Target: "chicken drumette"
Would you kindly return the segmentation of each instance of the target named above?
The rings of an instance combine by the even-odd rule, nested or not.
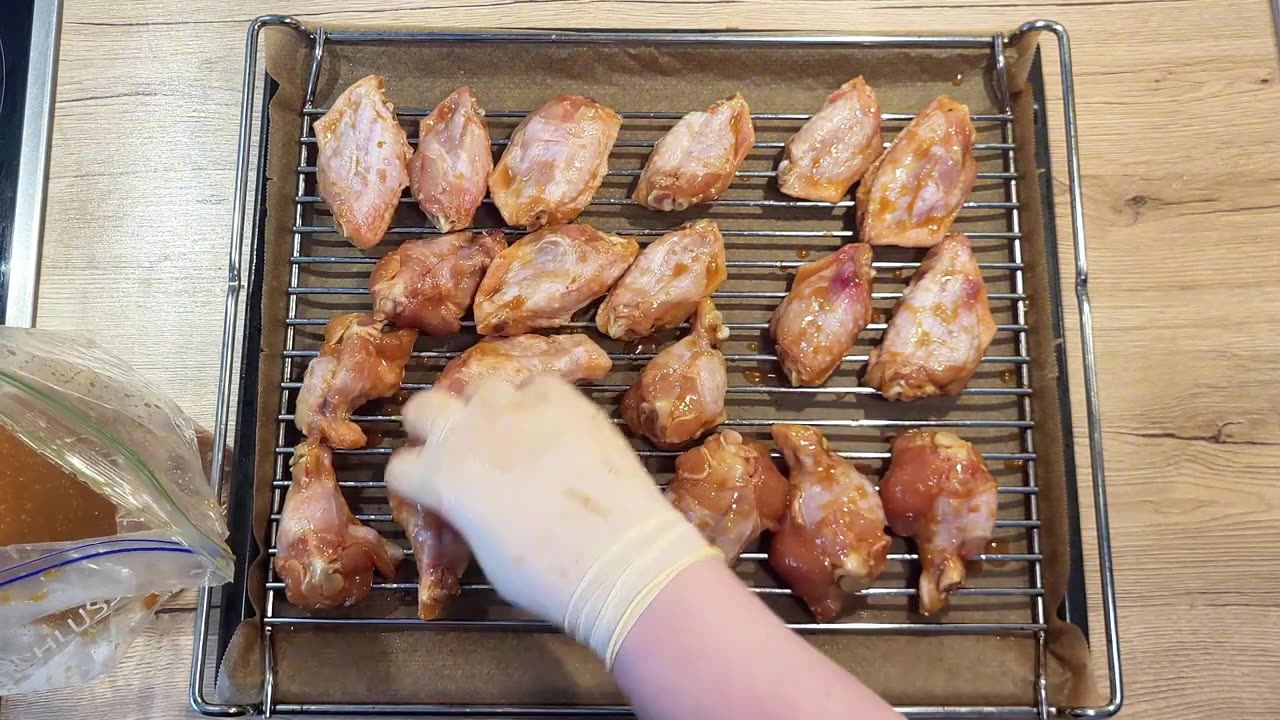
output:
[[[791,488],[788,510],[778,531],[774,534],[769,554],[770,563],[786,583],[807,605],[817,620],[828,623],[842,615],[849,596],[871,585],[883,568],[891,542],[884,530],[886,523],[884,509],[873,485],[846,460],[828,448],[825,438],[816,428],[800,425],[773,425],[772,434],[788,465]]]
[[[470,88],[464,86],[459,88],[420,121],[417,148],[411,159],[409,172],[412,195],[422,210],[437,228],[445,233],[470,227],[475,213],[485,196],[488,176],[494,166],[489,134],[484,115]]]
[[[538,374],[555,374],[570,382],[602,379],[610,370],[613,364],[607,353],[585,334],[567,334],[547,336],[527,334],[508,338],[482,340],[448,363],[434,385],[457,395],[463,394],[466,388],[484,378],[495,377],[517,386],[522,386]]]
[[[445,335],[459,332],[461,318],[471,303],[485,271],[496,256],[507,247],[499,230],[475,234],[465,231],[437,237],[408,240],[378,261],[370,275],[369,286],[375,318],[388,320],[399,326],[415,328],[431,335]]]
[[[710,106],[707,110],[689,113],[679,120],[656,144],[643,170],[633,197],[636,202],[653,210],[676,211],[714,200],[727,189],[754,142],[754,128],[747,103],[739,93]]]
[[[393,521],[403,527],[412,548],[419,573],[418,586],[418,618],[430,621],[438,616],[450,599],[460,593],[460,578],[469,564],[471,556],[470,550],[462,536],[441,516],[420,505],[391,492],[388,497]]]
[[[997,486],[980,456],[969,443],[948,432],[909,431],[892,440],[890,466],[882,481],[880,494],[892,530],[897,535],[914,538],[919,550],[922,568],[918,592],[920,613],[928,615],[936,614],[946,606],[947,592],[962,585],[966,577],[965,560],[977,559],[991,539],[997,515]]]
[[[883,149],[880,108],[875,95],[859,75],[829,95],[824,104],[785,145],[783,157],[778,166],[779,191],[797,198],[835,203],[843,199],[852,185],[862,177]]]

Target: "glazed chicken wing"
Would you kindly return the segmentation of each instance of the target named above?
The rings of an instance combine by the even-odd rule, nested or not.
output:
[[[710,106],[707,110],[689,113],[679,120],[656,144],[643,170],[632,198],[638,203],[653,210],[677,211],[716,199],[730,186],[735,174],[753,145],[755,137],[749,106],[739,93]]]
[[[616,339],[637,339],[681,324],[695,312],[699,301],[711,295],[727,278],[724,241],[716,224],[709,220],[698,220],[664,235],[648,245],[626,272],[596,313],[596,323],[599,330]]]
[[[582,334],[567,334],[547,336],[528,334],[508,338],[484,339],[450,361],[438,377],[435,386],[461,396],[467,387],[485,378],[496,377],[516,386],[522,386],[537,375],[555,374],[569,382],[601,379],[612,369],[612,362],[606,352],[587,336]]]
[[[405,499],[391,492],[388,497],[393,521],[402,526],[410,542],[419,573],[418,588],[418,617],[424,621],[437,618],[449,600],[460,593],[460,578],[469,564],[471,556],[470,550],[461,535],[441,516],[416,503]]]
[[[863,243],[852,243],[820,260],[803,265],[798,269],[791,290],[774,312],[770,325],[780,363],[793,386],[820,386],[837,369],[872,316],[871,293],[874,276],[871,247]]]
[[[371,399],[389,396],[399,388],[404,375],[404,368],[417,336],[417,331],[409,329],[384,330],[387,323],[357,312],[334,317],[325,327],[325,341],[318,354],[307,367],[296,405],[295,424],[309,439],[342,449],[362,448],[366,441],[365,432],[349,418],[353,411]]]
[[[860,76],[847,82],[828,96],[824,104],[785,145],[783,157],[778,166],[778,184],[781,192],[796,198],[835,203],[843,199],[852,185],[860,179],[883,150],[880,108],[875,95]]]
[[[601,232],[584,223],[551,227],[526,235],[498,255],[485,274],[476,295],[475,312],[477,332],[487,335],[517,335],[534,329],[559,327],[569,322],[575,312],[609,290],[636,257],[639,244],[633,239]]]
[[[676,448],[694,440],[723,421],[727,378],[725,360],[718,347],[729,333],[711,300],[705,299],[699,303],[691,333],[660,352],[646,365],[637,382],[628,389],[621,400],[621,414],[632,431],[645,436],[660,448]]]
[[[560,95],[524,118],[511,137],[508,146],[489,178],[490,193],[503,218],[509,225],[526,227],[531,230],[572,221],[585,209],[607,173],[608,157],[623,121],[614,111],[589,98],[576,95]]]
[[[980,270],[965,235],[951,234],[927,253],[921,265],[911,279],[889,321],[881,345],[871,350],[865,381],[891,400],[909,400],[928,396],[960,394],[972,376],[996,331]]]
[[[964,560],[977,559],[991,539],[997,515],[997,486],[980,456],[969,443],[948,432],[910,431],[892,441],[890,466],[882,481],[881,496],[890,525],[896,535],[914,538],[919,550],[922,567],[918,593],[920,613],[927,615],[936,614],[946,606],[947,592],[962,585],[966,576]]]
[[[826,440],[816,428],[800,425],[773,425],[772,434],[788,465],[791,488],[789,507],[783,518],[781,527],[773,536],[769,554],[770,563],[790,588],[804,601],[819,622],[830,622],[842,614],[850,595],[870,586],[882,571],[891,542],[884,530],[886,524],[884,511],[874,486],[846,460],[828,448]]]
[[[370,275],[369,286],[375,319],[388,320],[402,327],[415,328],[431,335],[445,335],[459,332],[461,318],[471,303],[485,271],[496,256],[507,247],[499,230],[475,234],[465,231],[436,237],[408,240],[378,261]]]
[[[374,570],[390,579],[403,555],[399,547],[383,538],[374,530],[360,523],[352,514],[338,485],[332,463],[332,451],[317,440],[310,439],[295,448],[292,460],[292,481],[285,499],[276,540],[278,552],[273,561],[274,570],[284,581],[288,602],[305,610],[352,605],[364,598],[370,590]]]
[[[786,510],[788,484],[770,458],[768,449],[759,443],[744,440],[738,432],[726,429],[710,437],[700,446],[684,452],[675,461],[676,476],[667,487],[666,494],[676,508],[714,545],[724,553],[727,562],[732,565],[745,547],[765,530],[776,530]]]
[[[493,159],[489,133],[484,114],[470,88],[464,86],[459,88],[420,121],[417,148],[411,159],[409,173],[412,196],[434,225],[444,233],[470,227],[475,213],[485,196],[488,175],[493,170]]]
[[[942,240],[975,184],[977,170],[972,151],[975,135],[967,107],[946,96],[940,96],[923,110],[897,135],[892,143],[867,172],[856,192],[856,212],[860,240],[875,245],[897,245],[909,247],[930,247]]]
[[[315,121],[314,130],[318,148],[316,183],[319,195],[328,206],[341,233],[358,248],[364,249],[377,245],[385,234],[403,191],[409,185],[408,164],[413,151],[397,119],[394,107],[383,94],[384,78],[371,74],[347,88],[324,116]]]

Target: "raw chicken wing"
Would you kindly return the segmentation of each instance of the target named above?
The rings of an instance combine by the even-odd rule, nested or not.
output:
[[[681,324],[694,313],[700,300],[710,296],[727,278],[724,241],[716,224],[709,220],[698,220],[664,235],[648,245],[626,272],[596,313],[596,323],[599,330],[616,339],[637,339]]]
[[[759,443],[744,440],[738,432],[726,429],[710,437],[700,446],[684,452],[675,461],[676,476],[666,488],[666,494],[673,504],[707,539],[724,553],[727,562],[732,565],[745,547],[765,530],[776,530],[786,510],[788,484],[770,458],[768,449]]]
[[[967,238],[960,234],[951,234],[927,253],[921,265],[911,279],[891,317],[881,345],[871,350],[865,381],[891,400],[909,400],[928,396],[960,394],[975,371],[995,332],[984,283]]]
[[[614,111],[589,98],[576,95],[560,95],[524,118],[511,137],[507,148],[489,178],[489,189],[496,205],[507,223],[514,226],[525,226],[531,230],[572,221],[585,209],[607,173],[608,157],[623,121]]]
[[[444,233],[470,227],[475,213],[485,196],[488,175],[494,169],[490,138],[483,112],[469,87],[459,88],[419,122],[418,146],[411,160],[409,171],[412,196],[434,225]]]
[[[676,448],[694,440],[723,421],[727,378],[725,360],[717,346],[730,335],[720,315],[709,298],[699,302],[691,333],[660,352],[646,365],[638,381],[623,395],[620,413],[633,432],[644,435],[660,448]]]
[[[417,336],[417,331],[409,329],[384,330],[386,322],[358,313],[335,316],[325,327],[325,341],[317,356],[307,367],[296,405],[295,424],[309,439],[342,449],[362,448],[366,441],[365,432],[349,418],[353,411],[371,399],[389,396],[399,388],[404,376],[404,368]]]
[[[860,179],[883,150],[880,108],[875,95],[859,75],[829,95],[821,109],[786,143],[783,156],[778,167],[779,191],[797,198],[835,203],[843,199],[852,185]]]
[[[940,96],[924,109],[895,138],[890,146],[867,172],[856,192],[856,212],[860,240],[875,245],[897,245],[909,247],[930,247],[942,240],[975,183],[977,170],[972,151],[975,135],[967,107],[946,96]]]
[[[534,329],[559,327],[570,321],[574,313],[609,290],[636,257],[639,244],[633,239],[601,232],[584,223],[551,227],[526,235],[498,255],[485,274],[476,295],[475,312],[477,332],[487,335],[517,335]]]
[[[547,336],[528,334],[508,338],[484,339],[450,361],[438,377],[435,386],[461,396],[467,387],[485,378],[496,377],[516,386],[522,386],[537,375],[555,374],[569,382],[601,379],[612,369],[612,362],[606,352],[587,336],[582,334],[567,334]]]
[[[365,249],[377,245],[384,236],[403,191],[409,185],[408,164],[413,151],[397,119],[394,107],[383,94],[384,79],[380,76],[370,75],[358,81],[343,92],[328,112],[313,124],[319,152],[316,163],[318,193],[328,206],[340,231],[357,248]]]
[[[845,459],[829,449],[825,437],[815,428],[802,425],[773,425],[772,434],[788,465],[791,488],[789,506],[779,530],[774,534],[769,554],[770,563],[786,583],[807,605],[817,620],[828,623],[842,614],[850,595],[870,586],[882,571],[891,542],[884,530],[886,524],[884,511],[874,486]]]
[[[911,431],[893,439],[890,466],[882,481],[881,495],[891,528],[896,535],[914,538],[920,553],[922,568],[918,591],[920,613],[927,615],[935,614],[945,608],[948,591],[962,585],[966,576],[964,560],[977,559],[991,539],[997,515],[997,486],[980,456],[969,443],[948,432]]]
[[[465,231],[436,237],[408,240],[378,261],[370,275],[369,286],[375,319],[388,320],[402,327],[415,328],[431,335],[445,335],[459,332],[461,318],[471,304],[484,273],[494,258],[507,247],[499,230],[475,234]]]
[[[436,618],[450,599],[460,593],[460,578],[470,562],[471,553],[464,539],[443,517],[414,502],[407,500],[392,492],[388,497],[393,521],[402,526],[410,542],[419,573],[418,586],[418,617],[424,621]]]
[[[291,462],[292,478],[281,515],[276,541],[278,550],[272,566],[285,583],[287,601],[303,610],[352,605],[364,598],[370,590],[374,570],[388,579],[395,575],[395,565],[404,557],[400,548],[357,520],[352,514],[338,485],[332,463],[332,451],[317,440],[310,439],[297,446]]]
[[[720,196],[732,182],[735,174],[753,145],[755,136],[749,106],[739,93],[713,105],[706,110],[689,113],[679,120],[656,144],[643,170],[633,197],[636,202],[653,210],[680,211],[694,205],[709,202]]]
[[[837,369],[872,316],[871,293],[874,276],[871,247],[863,243],[852,243],[817,261],[803,265],[798,269],[791,290],[773,314],[770,327],[779,360],[792,386],[820,386]]]

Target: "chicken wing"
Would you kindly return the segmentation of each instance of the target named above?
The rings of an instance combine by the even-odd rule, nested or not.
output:
[[[636,257],[639,244],[633,239],[601,232],[584,223],[551,227],[526,235],[499,254],[489,267],[477,292],[474,311],[478,333],[489,335],[516,335],[535,329],[559,327],[569,322],[575,312],[606,292],[614,284]]]
[[[633,199],[641,205],[654,210],[677,211],[716,199],[729,187],[739,167],[754,144],[755,135],[749,107],[740,94],[735,94],[711,106],[705,111],[691,112],[679,120],[656,144],[641,174]]]
[[[511,137],[508,146],[489,178],[489,190],[506,223],[534,230],[546,226],[570,222],[585,209],[607,173],[608,157],[622,124],[621,118],[612,110],[587,97],[575,95],[560,95],[524,118]]]
[[[914,538],[920,553],[922,568],[918,591],[920,613],[927,615],[936,614],[946,606],[947,592],[962,585],[966,576],[964,560],[976,559],[990,541],[995,525],[997,510],[997,486],[980,456],[971,444],[948,432],[909,431],[892,441],[890,465],[882,481],[880,493],[891,528],[896,535]]]
[[[431,620],[437,617],[449,600],[460,593],[460,578],[470,563],[471,551],[462,536],[444,518],[421,505],[405,499],[392,492],[388,497],[393,521],[402,526],[410,542],[419,573],[418,586],[418,617],[423,620]]]
[[[461,396],[467,387],[485,378],[496,377],[516,386],[522,386],[537,375],[555,374],[569,382],[600,379],[606,376],[612,368],[612,362],[606,352],[587,336],[582,334],[567,334],[547,336],[528,334],[508,338],[484,339],[450,361],[438,377],[435,386]]]
[[[990,311],[984,282],[966,236],[951,233],[942,243],[932,247],[911,279],[889,321],[882,343],[871,351],[864,381],[891,400],[906,400],[939,395],[957,396],[968,383],[995,334],[995,325]]]
[[[890,146],[867,172],[856,192],[856,213],[860,240],[875,245],[897,245],[909,247],[930,247],[942,240],[972,189],[977,173],[972,151],[975,135],[967,107],[946,96],[941,96],[920,112],[912,122],[898,134]]]
[[[800,425],[773,425],[772,434],[788,465],[791,488],[788,510],[778,531],[774,534],[769,554],[770,563],[786,583],[807,605],[817,620],[828,623],[843,614],[849,595],[870,586],[882,571],[891,542],[884,530],[886,523],[884,511],[874,486],[846,460],[828,448],[826,439],[816,428]]]
[[[317,143],[316,180],[318,193],[328,206],[341,233],[357,248],[365,249],[377,245],[385,234],[403,191],[409,185],[408,164],[413,151],[397,119],[394,107],[383,94],[384,79],[380,76],[370,75],[358,81],[343,92],[325,115],[314,122],[314,130]]]
[[[725,429],[707,439],[702,445],[684,452],[675,461],[675,477],[666,488],[666,495],[676,508],[713,544],[723,552],[728,563],[733,565],[744,548],[765,530],[776,530],[786,510],[788,484],[769,456],[769,450],[759,443],[746,441],[736,431]]]
[[[386,322],[358,313],[335,316],[325,327],[325,340],[318,356],[308,364],[296,403],[295,424],[309,439],[342,449],[362,448],[366,441],[365,432],[349,418],[353,411],[371,399],[389,396],[398,389],[404,375],[404,368],[417,336],[417,331],[409,329],[384,330]]]
[[[402,327],[416,328],[430,335],[445,335],[459,332],[462,316],[470,305],[485,271],[496,256],[507,247],[500,230],[475,234],[465,231],[436,237],[408,240],[378,261],[370,275],[369,286],[375,319],[388,320]]]
[[[596,323],[599,330],[616,339],[637,339],[681,324],[694,313],[700,300],[710,296],[727,278],[724,241],[715,222],[699,219],[662,236],[646,247],[598,309]]]
[[[820,386],[837,369],[872,316],[871,293],[874,276],[871,247],[863,243],[852,243],[817,261],[803,265],[798,269],[791,289],[774,313],[769,326],[780,363],[793,386]]]
[[[705,299],[699,303],[691,333],[660,352],[646,365],[637,382],[628,389],[621,400],[621,414],[632,431],[647,437],[660,448],[676,448],[694,440],[723,421],[727,378],[725,360],[718,347],[730,334],[711,300]]]
[[[419,123],[418,144],[410,162],[409,175],[412,196],[434,225],[444,233],[471,227],[475,212],[485,196],[488,175],[493,170],[493,158],[489,133],[483,112],[469,87],[463,86],[456,90]]]
[[[357,520],[352,514],[338,485],[332,463],[332,451],[318,440],[310,439],[297,446],[291,462],[292,480],[285,499],[276,540],[278,551],[272,566],[284,582],[288,601],[299,608],[313,609],[352,605],[364,598],[370,590],[374,570],[386,578],[394,577],[396,564],[404,557],[400,548]]]
[[[834,203],[843,199],[852,185],[860,179],[883,150],[880,108],[872,89],[859,76],[847,82],[827,97],[823,106],[786,142],[783,157],[778,166],[778,185],[781,192],[796,198]]]

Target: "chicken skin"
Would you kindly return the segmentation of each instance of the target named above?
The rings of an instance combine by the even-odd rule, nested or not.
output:
[[[691,333],[660,352],[647,364],[636,383],[628,389],[621,400],[621,415],[632,431],[646,437],[660,448],[678,448],[694,440],[723,421],[727,380],[725,360],[718,347],[730,334],[711,300],[705,299],[699,303]]]
[[[444,233],[469,228],[486,192],[488,175],[493,170],[493,159],[489,133],[484,114],[470,88],[464,86],[457,89],[420,121],[417,148],[410,161],[409,174],[412,196],[434,225]]]
[[[314,609],[354,605],[370,592],[374,570],[386,578],[394,577],[396,564],[404,557],[400,548],[357,520],[352,514],[338,485],[332,463],[332,450],[312,438],[297,446],[291,462],[292,481],[285,499],[276,540],[278,551],[272,566],[284,582],[288,601],[299,608]]]
[[[809,426],[780,424],[772,426],[772,435],[788,466],[791,489],[788,508],[780,528],[773,536],[769,554],[770,563],[790,588],[804,601],[819,622],[830,622],[843,614],[850,595],[870,586],[882,571],[891,542],[884,529],[886,524],[884,509],[872,483],[843,458],[828,448],[827,441],[819,431]]]
[[[871,293],[874,276],[871,247],[863,243],[851,243],[826,257],[799,267],[791,289],[775,311],[770,323],[770,329],[783,370],[793,386],[821,386],[838,367],[872,317]]]
[[[932,247],[911,279],[889,321],[882,343],[871,351],[864,381],[891,400],[906,400],[939,395],[953,396],[960,394],[972,376],[994,336],[996,328],[990,311],[984,282],[966,236],[951,233],[942,243]]]
[[[788,483],[770,458],[768,449],[760,443],[745,441],[739,433],[725,429],[707,439],[702,445],[684,452],[675,461],[675,477],[666,489],[666,495],[673,504],[710,542],[722,551],[728,564],[733,565],[744,548],[765,530],[776,531],[786,510]]]
[[[570,224],[547,228],[524,236],[498,255],[493,261],[480,284],[475,301],[476,330],[481,334],[507,336],[525,333],[535,329],[560,327],[570,321],[574,313],[609,290],[638,254],[638,243],[633,239],[601,232],[585,224]]]
[[[966,576],[965,560],[977,559],[991,539],[997,515],[997,486],[980,456],[971,444],[948,432],[909,431],[892,441],[890,466],[883,479],[880,493],[891,528],[895,534],[914,539],[919,549],[922,567],[918,593],[920,613],[934,616],[946,606],[947,592],[962,585]]]
[[[465,231],[436,237],[409,240],[379,260],[370,275],[369,286],[375,319],[390,321],[401,327],[415,328],[430,335],[446,335],[458,332],[461,326],[461,318],[471,304],[484,273],[494,258],[507,247],[500,230],[475,234]]]
[[[397,119],[394,106],[386,99],[383,90],[384,78],[370,74],[343,91],[328,112],[313,124],[319,153],[316,162],[318,194],[328,206],[339,230],[356,248],[367,249],[378,244],[386,232],[403,191],[409,185],[408,164],[413,151]]]
[[[739,167],[754,144],[755,136],[749,106],[739,93],[710,106],[707,110],[689,113],[679,120],[656,144],[641,174],[633,199],[641,205],[654,210],[678,211],[716,199],[729,187]]]
[[[489,177],[489,190],[506,224],[533,229],[570,222],[584,210],[601,184],[607,172],[609,155],[623,121],[614,111],[589,98],[576,95],[560,95],[524,118],[511,137],[505,152]]]
[[[405,366],[417,336],[417,330],[399,329],[384,331],[386,322],[358,313],[335,316],[325,327],[325,341],[317,356],[307,367],[296,405],[295,424],[309,439],[341,449],[361,448],[366,442],[365,432],[349,418],[353,411],[371,399],[389,396],[398,389],[403,379]]]
[[[496,377],[516,386],[521,386],[540,374],[555,374],[569,382],[602,379],[612,369],[612,362],[606,352],[587,336],[582,334],[567,334],[547,336],[527,334],[508,338],[482,340],[449,362],[439,376],[435,385],[457,395],[462,395],[467,387],[485,378]]]
[[[977,172],[972,150],[975,138],[967,107],[946,96],[940,96],[923,110],[897,135],[892,143],[867,172],[856,192],[856,213],[860,240],[873,245],[897,245],[909,247],[931,247],[943,239],[974,185]]]
[[[418,590],[418,617],[423,620],[431,620],[438,617],[449,600],[460,593],[460,578],[470,563],[471,552],[462,536],[441,516],[420,505],[391,492],[388,497],[393,521],[403,527],[414,553],[414,559],[419,571]]]
[[[827,97],[823,106],[786,142],[783,157],[778,166],[778,185],[781,192],[796,198],[835,203],[843,199],[852,185],[860,179],[883,150],[880,108],[874,93],[859,76],[847,82]]]
[[[723,284],[727,277],[724,241],[715,222],[698,219],[662,236],[647,246],[626,272],[596,313],[596,323],[600,331],[616,339],[631,340],[677,326],[692,316],[701,300],[708,297]]]

